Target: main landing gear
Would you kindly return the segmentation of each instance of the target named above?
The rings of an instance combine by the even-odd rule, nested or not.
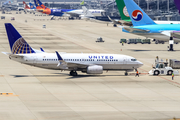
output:
[[[70,73],[71,76],[77,76],[78,75],[76,71],[71,70]]]
[[[129,75],[128,74],[128,72],[125,72],[125,76]]]

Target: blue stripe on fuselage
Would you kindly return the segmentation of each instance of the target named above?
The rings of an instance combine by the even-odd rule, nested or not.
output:
[[[60,10],[62,9],[51,9],[51,14],[48,15],[52,15],[57,16],[62,16],[64,13]]]

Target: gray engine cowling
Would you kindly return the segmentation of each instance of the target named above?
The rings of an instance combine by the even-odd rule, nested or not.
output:
[[[88,66],[87,69],[87,74],[102,74],[103,72],[103,67],[98,65],[94,65],[92,66]]]

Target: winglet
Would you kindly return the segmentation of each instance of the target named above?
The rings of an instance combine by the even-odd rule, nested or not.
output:
[[[62,58],[57,51],[55,51],[59,61],[64,60]]]
[[[41,51],[44,52],[43,48],[40,48]]]

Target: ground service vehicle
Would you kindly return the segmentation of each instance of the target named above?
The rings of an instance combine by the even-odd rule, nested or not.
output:
[[[172,67],[168,67],[168,62],[166,61],[167,62],[161,61],[158,60],[160,59],[156,59],[155,63],[155,67],[153,67],[153,69],[149,71],[149,75],[172,75],[173,72],[175,76],[176,75],[179,75],[179,71],[178,70],[174,70]]]
[[[123,43],[121,42],[126,43],[127,43],[127,40],[125,39],[120,39],[120,43]]]
[[[169,62],[169,66],[173,68],[174,69],[180,69],[180,61],[175,59],[170,59]]]

